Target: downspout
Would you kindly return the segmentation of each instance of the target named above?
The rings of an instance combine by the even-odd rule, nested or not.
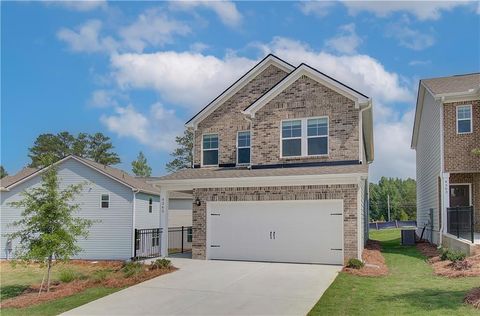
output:
[[[441,224],[439,230],[439,239],[438,248],[441,248],[443,240],[443,233],[445,228],[446,212],[443,211],[447,208],[444,204],[445,200],[444,193],[445,195],[445,190],[444,186],[445,182],[444,177],[445,176],[444,169],[444,132],[443,127],[444,129],[443,122],[443,103],[444,102],[440,101],[440,143],[441,165],[440,176],[441,182],[441,191],[439,205],[440,209],[439,210],[439,220],[441,217]],[[433,237],[432,240],[433,243]],[[448,190],[449,192],[449,187]],[[433,222],[432,225],[433,227]]]
[[[363,108],[360,109],[360,119],[359,119],[361,124],[360,125],[361,131],[358,132],[361,133],[362,136],[360,138],[360,146],[361,150],[360,155],[360,160],[363,161],[363,157],[362,152],[363,154],[365,150],[364,146],[365,148],[363,133],[363,112],[366,110],[371,108],[372,106],[372,101],[373,100],[369,99],[367,104],[368,105]],[[366,158],[366,153],[365,156]]]
[[[250,129],[250,162],[248,166],[248,169],[251,169],[252,152],[253,136],[253,124],[251,118],[244,116],[245,120],[247,120],[249,123],[250,127],[249,131]],[[237,155],[238,157],[238,152]]]
[[[136,214],[136,194],[140,191],[137,189],[132,189],[133,193],[133,201],[132,220],[132,237],[133,235],[132,242],[132,258],[134,257],[135,251],[135,228],[136,224],[135,220]]]

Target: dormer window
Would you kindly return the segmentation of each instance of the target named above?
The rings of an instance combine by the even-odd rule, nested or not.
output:
[[[250,131],[242,131],[237,133],[237,164],[240,165],[246,165],[250,164],[251,147],[250,140]]]
[[[457,133],[459,134],[463,134],[472,133],[473,128],[472,123],[472,106],[470,105],[464,105],[460,106],[457,106],[456,110],[457,122]]]
[[[202,145],[202,165],[205,166],[217,166],[218,164],[218,159],[219,153],[218,149],[219,147],[218,134],[205,134],[204,136],[203,134]]]

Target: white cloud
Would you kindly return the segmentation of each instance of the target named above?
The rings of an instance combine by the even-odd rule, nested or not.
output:
[[[230,27],[238,27],[241,23],[243,19],[242,14],[238,10],[234,2],[228,1],[175,1],[171,2],[170,6],[173,10],[177,10],[190,11],[200,7],[206,8],[214,11],[218,16],[222,22],[226,25]]]
[[[116,133],[120,137],[125,137],[132,138],[149,147],[159,150],[171,151],[175,146],[175,136],[179,135],[183,129],[183,124],[175,115],[174,111],[166,109],[159,103],[155,103],[150,108],[148,114],[143,114],[139,112],[131,105],[124,107],[116,107],[115,114],[109,115],[102,115],[100,119],[103,124],[107,127],[109,131]]]
[[[222,59],[208,55],[203,55],[199,53],[167,51],[147,54],[116,54],[111,57],[111,65],[113,69],[113,76],[121,88],[153,89],[159,92],[164,100],[190,108],[194,111],[202,107],[237,79],[250,68],[254,65],[255,61],[245,58],[229,55]]]
[[[60,29],[57,33],[57,37],[68,44],[71,50],[78,52],[88,52],[88,53],[105,51],[109,52],[115,50],[118,45],[116,41],[111,37],[101,37],[100,33],[102,26],[102,22],[98,20],[89,20],[75,30],[64,28]]]
[[[321,51],[315,51],[306,44],[293,40],[276,36],[273,41],[267,44],[256,44],[266,53],[271,52],[293,64],[297,64],[304,62],[348,85],[370,96],[375,100],[383,102],[400,102],[404,101],[411,102],[415,97],[406,84],[398,74],[387,71],[383,65],[377,60],[370,56],[361,54],[355,55],[339,56]]]
[[[335,4],[335,2],[331,1],[303,1],[299,3],[299,7],[302,13],[306,15],[314,15],[318,17],[324,17],[329,14],[330,10]]]
[[[471,1],[389,1],[379,0],[377,1],[347,1],[341,2],[347,7],[350,14],[355,15],[363,11],[369,12],[379,17],[387,17],[396,12],[401,12],[413,15],[420,20],[438,20],[444,11],[450,11],[459,6],[469,6],[474,5],[475,2]]]
[[[356,34],[355,28],[355,24],[351,23],[350,24],[344,25],[340,27],[340,33],[336,36],[327,40],[326,42],[326,46],[340,53],[349,54],[357,53],[356,52],[357,47],[362,43],[362,39]]]
[[[423,33],[417,30],[410,28],[405,21],[400,24],[393,24],[388,27],[386,32],[386,36],[395,38],[399,43],[400,45],[417,51],[425,49],[434,45],[435,43],[435,37],[431,34]]]
[[[201,53],[210,48],[209,45],[206,44],[201,42],[196,42],[190,45],[190,51],[194,52],[195,53]]]
[[[374,131],[375,153],[375,160],[371,169],[371,181],[378,181],[381,176],[397,177],[402,178],[415,178],[416,169],[415,158],[415,152],[410,149],[410,144],[413,125],[414,114],[414,110],[412,109],[402,115],[391,108],[383,105],[380,103],[374,103]]]
[[[186,35],[192,30],[185,24],[168,17],[157,9],[150,9],[139,15],[136,21],[132,24],[121,29],[119,33],[123,40],[125,47],[134,51],[139,52],[143,51],[145,47],[149,45],[154,46],[161,46],[172,41],[172,35]]]
[[[55,1],[48,1],[44,2],[50,5],[57,5],[73,11],[78,11],[83,12],[90,11],[98,9],[103,9],[107,7],[107,1],[105,0],[81,0],[65,1],[61,1],[57,0]]]
[[[124,100],[128,98],[125,95],[121,94],[114,90],[110,90],[100,89],[93,91],[93,92],[88,102],[89,106],[100,108],[115,107],[119,105],[117,100],[120,99]]]

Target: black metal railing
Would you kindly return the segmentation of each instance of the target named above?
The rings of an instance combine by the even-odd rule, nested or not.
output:
[[[458,238],[462,238],[470,241],[474,244],[474,213],[473,206],[466,206],[462,207],[453,207],[447,208],[447,232],[452,235],[456,236]]]
[[[134,243],[135,241],[134,250],[134,255],[133,260],[139,260],[158,257],[160,256],[161,238],[162,228],[155,228],[153,229],[135,229],[134,236]]]
[[[169,254],[179,253],[190,252],[192,248],[193,231],[191,226],[183,226],[179,227],[169,227],[168,232],[168,249]]]

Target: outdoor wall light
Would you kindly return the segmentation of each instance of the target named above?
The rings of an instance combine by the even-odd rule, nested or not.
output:
[[[195,201],[196,206],[201,206],[201,200],[197,197]]]

